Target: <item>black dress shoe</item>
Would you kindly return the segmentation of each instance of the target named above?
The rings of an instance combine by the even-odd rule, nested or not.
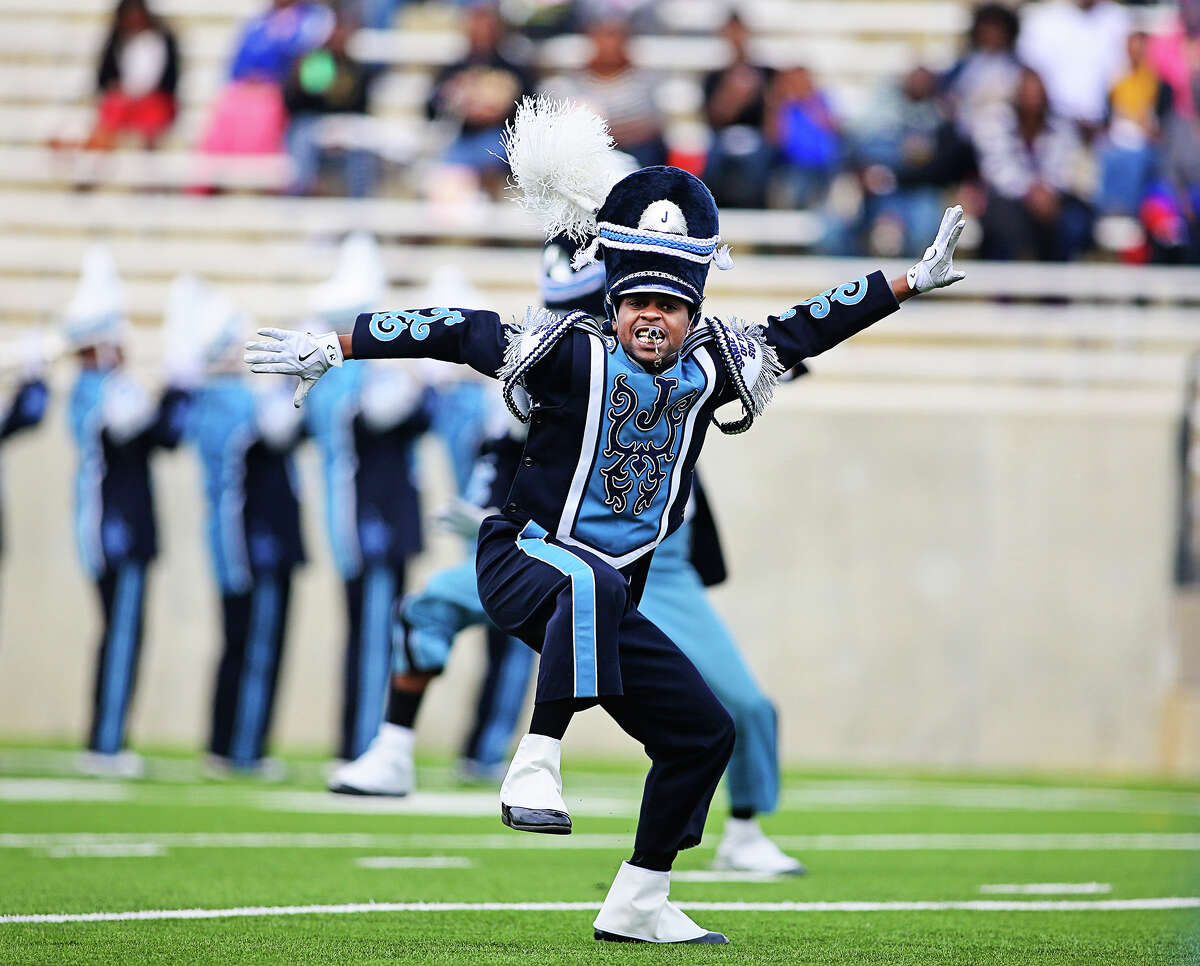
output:
[[[728,938],[723,934],[716,932],[709,932],[702,936],[687,940],[681,940],[675,943],[663,943],[666,944],[729,944]],[[644,943],[649,941],[594,929],[594,939],[598,941],[634,943]]]
[[[511,807],[501,803],[501,816],[503,824],[516,830],[539,833],[564,835],[572,833],[571,817],[565,812],[551,809],[531,809],[515,806]]]

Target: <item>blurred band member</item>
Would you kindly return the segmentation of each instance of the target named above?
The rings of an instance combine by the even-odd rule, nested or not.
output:
[[[425,392],[400,365],[385,362],[368,364],[358,361],[339,368],[332,379],[315,390],[305,408],[307,426],[321,452],[325,479],[326,520],[334,561],[345,585],[348,619],[341,735],[338,756],[349,760],[363,754],[383,719],[391,660],[391,617],[394,600],[403,592],[408,560],[422,549],[419,497],[414,481],[414,440],[430,426],[429,402]],[[345,239],[336,275],[314,293],[314,308],[326,323],[348,331],[358,313],[376,308],[387,285],[377,247],[371,236],[359,233]]]
[[[142,773],[141,759],[125,749],[127,713],[134,688],[141,649],[146,573],[158,550],[149,457],[159,448],[175,448],[183,432],[188,397],[186,372],[167,370],[168,387],[156,401],[124,370],[126,322],[120,284],[111,255],[99,245],[86,253],[80,285],[66,313],[64,336],[79,360],[80,372],[69,401],[69,427],[80,456],[76,481],[76,537],[85,572],[95,582],[102,607],[104,626],[99,648],[94,689],[94,710],[82,769],[91,773],[132,777]]]
[[[185,318],[194,318],[205,379],[197,393],[189,421],[189,434],[202,464],[207,514],[206,530],[214,573],[221,597],[224,644],[215,681],[208,765],[217,773],[232,771],[269,775],[271,765],[264,757],[278,683],[294,569],[304,561],[296,480],[292,454],[301,434],[301,418],[283,381],[255,393],[244,383],[236,350],[253,323],[221,294],[202,290],[195,294],[195,279],[179,278],[173,290]]]

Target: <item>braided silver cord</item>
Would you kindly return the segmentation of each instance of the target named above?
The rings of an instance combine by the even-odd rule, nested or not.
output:
[[[521,423],[527,424],[531,417],[522,411],[515,401],[514,392],[526,373],[546,356],[563,336],[574,324],[584,318],[589,318],[585,312],[576,311],[561,318],[550,327],[527,357],[521,360],[511,373],[507,375],[502,384],[502,397],[510,413]]]
[[[733,382],[743,409],[742,418],[729,422],[721,422],[714,412],[711,416],[712,423],[725,435],[737,435],[745,432],[753,425],[754,417],[751,394],[745,384],[740,367],[736,365],[732,350],[729,344],[729,336],[724,326],[718,319],[709,320],[709,329],[724,361],[728,376]]]

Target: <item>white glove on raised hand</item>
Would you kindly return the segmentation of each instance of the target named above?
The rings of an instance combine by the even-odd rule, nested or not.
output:
[[[906,278],[910,289],[919,293],[947,286],[963,279],[966,274],[955,270],[953,263],[954,251],[965,225],[962,206],[955,206],[946,210],[937,235],[933,243],[925,252],[922,260],[908,270]]]
[[[293,398],[293,405],[298,408],[319,378],[331,367],[342,367],[344,360],[337,332],[332,331],[319,335],[303,332],[273,328],[261,328],[257,333],[270,341],[252,341],[246,343],[243,360],[255,373],[274,373],[299,376],[300,381]]]

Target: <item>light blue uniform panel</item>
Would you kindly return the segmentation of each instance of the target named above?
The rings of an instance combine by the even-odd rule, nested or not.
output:
[[[478,597],[475,563],[473,555],[459,565],[436,572],[430,579],[421,593],[406,598],[402,606],[402,617],[408,628],[397,625],[395,634],[405,636],[407,641],[397,638],[394,650],[394,671],[398,673],[419,672],[440,672],[445,666],[456,635],[467,628],[483,624],[488,620]]]
[[[677,477],[695,404],[710,388],[710,379],[695,357],[684,358],[665,374],[649,374],[630,360],[621,346],[605,354],[605,394],[598,428],[595,460],[570,534],[585,546],[605,548],[607,555],[618,558],[658,541],[672,498],[672,480]]]
[[[343,367],[330,369],[311,391],[304,406],[308,428],[320,450],[325,481],[325,513],[332,554],[340,575],[347,581],[362,574],[362,555],[358,540],[356,486],[357,463],[353,427],[365,371],[362,363],[350,360]]]
[[[438,388],[435,392],[432,425],[435,433],[442,438],[449,455],[459,496],[465,495],[484,434],[488,412],[487,392],[496,392],[492,387],[476,381],[465,381]]]
[[[245,454],[257,437],[255,396],[240,380],[233,377],[219,377],[211,380],[196,393],[189,416],[188,435],[196,447],[202,465],[207,511],[206,527],[211,559],[218,585],[223,593],[247,593],[251,587],[252,575],[243,516],[245,501]]]
[[[127,712],[132,693],[139,645],[139,626],[141,621],[145,586],[145,567],[139,563],[124,563],[116,575],[112,614],[107,631],[104,662],[99,669],[94,750],[104,754],[114,754],[120,751],[124,743]]]
[[[106,569],[101,534],[103,508],[102,487],[105,468],[101,435],[106,373],[93,370],[83,370],[74,385],[68,404],[68,425],[78,450],[79,460],[75,483],[75,532],[78,551],[85,571],[95,579]]]
[[[256,583],[252,591],[245,657],[239,684],[239,697],[230,743],[230,758],[239,765],[250,766],[258,762],[266,724],[267,711],[272,698],[272,686],[277,658],[276,643],[280,635],[279,623],[284,617],[282,591],[278,577],[266,576]]]
[[[760,689],[724,623],[709,602],[704,586],[689,560],[690,524],[686,523],[657,548],[638,610],[660,628],[690,659],[735,722],[737,738],[726,776],[732,807],[771,813],[777,806],[779,786],[776,709]]]

